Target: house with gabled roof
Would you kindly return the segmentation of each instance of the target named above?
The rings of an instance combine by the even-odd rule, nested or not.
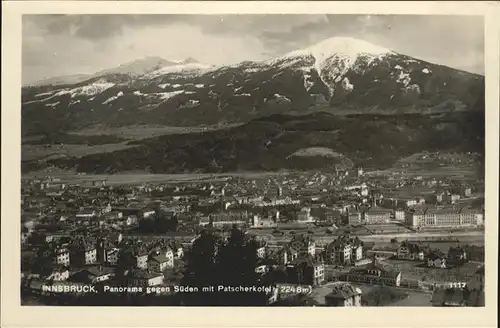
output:
[[[136,287],[144,286],[142,287],[151,286],[157,286],[163,284],[164,276],[161,272],[150,272],[147,270],[135,269],[128,272],[127,277],[127,282],[129,286],[138,286]]]
[[[314,240],[311,236],[303,234],[300,235],[294,235],[292,239],[289,243],[289,246],[294,249],[298,251],[299,255],[300,256],[304,256],[308,255],[315,256],[316,244]]]
[[[275,255],[277,262],[281,265],[286,265],[291,262],[295,260],[299,257],[299,252],[295,249],[289,245],[284,245],[284,246],[277,251],[276,251]]]
[[[447,268],[447,258],[445,254],[438,250],[434,250],[427,254],[427,265],[428,267],[439,268]]]
[[[425,256],[423,249],[419,244],[412,242],[407,241],[403,241],[400,245],[397,251],[397,258],[403,260],[418,260],[423,261]]]
[[[325,302],[327,306],[349,307],[352,306],[361,306],[361,302],[362,292],[360,289],[355,287],[348,283],[342,282],[336,282],[331,288],[331,292],[325,296]]]
[[[323,260],[318,256],[313,256],[309,254],[308,255],[300,257],[296,259],[292,262],[287,265],[286,270],[289,279],[289,283],[314,285],[315,286],[323,284],[325,280],[325,266]]]
[[[148,265],[148,270],[151,272],[162,272],[167,268],[168,260],[164,255],[159,254],[157,255],[150,255],[147,265]]]
[[[364,267],[357,267],[352,269],[346,274],[343,277],[346,281],[351,282],[358,282],[379,285],[400,286],[402,275],[400,271],[389,270],[380,265],[374,258],[372,263]]]

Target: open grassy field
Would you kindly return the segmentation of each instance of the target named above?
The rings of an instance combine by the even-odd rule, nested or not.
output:
[[[364,227],[369,231],[374,234],[393,233],[406,233],[411,232],[411,230],[404,226],[399,224],[393,223],[392,224],[370,225],[365,225]]]
[[[56,145],[47,148],[41,145],[21,145],[21,155],[22,161],[41,160],[48,160],[63,157],[80,157],[93,154],[111,152],[133,147],[136,145],[127,145],[126,141],[121,143],[112,144],[94,145],[94,146],[70,144]]]
[[[152,174],[133,172],[107,175],[103,174],[77,174],[70,172],[66,173],[63,172],[50,175],[56,178],[59,178],[62,182],[83,184],[86,183],[92,183],[92,181],[105,181],[110,185],[125,185],[130,184],[130,185],[146,183],[188,182],[195,181],[210,181],[219,180],[232,176],[237,177],[237,176],[254,179],[262,179],[270,175],[276,175],[276,172],[251,172],[229,173],[183,174]],[[36,178],[43,174],[35,172],[23,174],[24,179]]]
[[[163,135],[173,134],[196,133],[228,128],[238,126],[238,124],[226,124],[228,125],[216,126],[183,127],[154,125],[137,125],[121,127],[113,127],[98,125],[80,130],[70,132],[70,133],[81,135],[111,135],[132,140],[136,140],[155,137]]]
[[[137,140],[173,134],[198,133],[237,126],[239,124],[232,124],[232,125],[214,126],[186,127],[178,127],[147,125],[140,125],[121,127],[111,127],[99,125],[72,132],[67,135],[82,136],[110,136],[122,138],[124,142],[114,143],[105,143],[97,145],[89,145],[69,142],[60,144],[55,144],[50,147],[46,147],[42,145],[27,144],[45,138],[39,135],[35,136],[23,137],[23,142],[21,152],[23,161],[40,160],[48,160],[63,157],[82,157],[88,155],[112,152],[136,146],[126,144],[130,141]]]
[[[374,170],[372,171],[366,170],[365,175],[374,177],[381,176],[396,176],[400,175],[409,178],[419,177],[426,178],[444,178],[461,179],[465,181],[475,181],[480,176],[479,172],[484,169],[477,165],[455,165],[453,166],[449,165],[447,166],[438,166],[431,169],[427,167],[417,167],[409,169],[393,168],[385,170]]]

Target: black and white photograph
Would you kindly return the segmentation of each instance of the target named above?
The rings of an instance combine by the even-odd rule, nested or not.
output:
[[[332,307],[485,307],[485,228],[491,220],[498,221],[498,214],[485,209],[486,118],[485,91],[485,18],[475,15],[330,14],[89,14],[26,14],[22,15],[20,129],[20,217],[9,217],[20,222],[20,299],[22,307],[105,306]]]

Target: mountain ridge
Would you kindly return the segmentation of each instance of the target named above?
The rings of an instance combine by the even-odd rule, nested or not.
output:
[[[476,110],[484,110],[484,77],[420,60],[359,40],[339,37],[328,39],[313,46],[260,62],[245,61],[234,65],[218,67],[202,64],[189,58],[182,62],[137,75],[123,74],[118,72],[94,78],[77,84],[23,88],[22,95],[23,133],[34,134],[43,133],[56,127],[62,131],[74,130],[100,123],[115,126],[125,126],[135,124],[160,124],[174,126],[216,125],[248,122],[262,116],[277,114],[290,114],[301,115],[316,111],[326,111],[340,115],[353,112],[370,114],[374,112],[385,113],[412,112],[431,113]]]

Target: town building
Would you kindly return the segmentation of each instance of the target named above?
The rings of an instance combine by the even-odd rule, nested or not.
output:
[[[135,257],[136,261],[136,268],[141,269],[147,269],[148,265],[147,263],[148,259],[148,254],[145,252],[140,251]]]
[[[63,265],[54,265],[51,267],[45,272],[39,275],[39,278],[46,281],[64,281],[68,279],[70,275],[69,268]]]
[[[112,248],[108,250],[107,251],[107,264],[111,266],[116,266],[118,263],[119,253],[119,249],[117,248]]]
[[[325,302],[327,306],[346,307],[357,307],[361,306],[362,292],[360,289],[355,287],[350,284],[343,282],[338,282],[332,286],[332,291],[325,296]]]
[[[372,260],[374,261],[366,267],[362,267],[354,268],[342,277],[345,281],[352,282],[358,282],[379,285],[400,286],[402,274],[398,271],[387,270],[382,267],[376,263],[376,260]]]
[[[380,224],[387,223],[391,220],[392,214],[392,210],[391,210],[376,206],[371,206],[364,214],[363,222],[367,224]]]
[[[447,257],[449,261],[454,262],[463,262],[467,261],[467,253],[464,248],[458,247],[450,247],[448,251],[448,253]]]
[[[427,265],[428,267],[437,268],[447,268],[447,259],[445,255],[441,252],[438,250],[433,250],[426,256],[427,260]]]
[[[167,267],[168,260],[165,256],[161,255],[157,254],[159,255],[154,255],[150,257],[147,264],[148,266],[148,270],[151,272],[163,272]]]
[[[53,262],[56,264],[64,265],[66,266],[70,265],[70,251],[66,248],[58,248],[60,249],[56,249],[54,253]]]
[[[155,286],[162,285],[164,280],[164,275],[160,272],[150,272],[146,270],[136,270],[131,270],[127,276],[127,283],[129,286],[140,287]]]
[[[289,241],[289,246],[294,249],[297,250],[299,258],[300,257],[306,256],[308,255],[315,256],[316,246],[316,244],[314,240],[311,236],[305,235],[294,235],[294,236],[290,242]]]
[[[305,257],[300,257],[291,263],[287,265],[286,269],[288,278],[290,283],[297,284],[304,284],[316,286],[323,284],[325,280],[325,267],[323,261],[319,257],[315,257],[310,255],[303,256]]]
[[[406,213],[406,223],[414,228],[427,227],[466,227],[479,226],[483,225],[483,215],[480,210],[471,209],[454,206],[433,206],[429,207],[421,207],[411,210]]]
[[[325,261],[327,264],[342,265],[350,265],[362,259],[363,255],[363,251],[362,242],[357,238],[350,238],[347,236],[341,236],[332,242],[326,245],[324,251]]]
[[[311,213],[311,209],[307,207],[303,207],[297,212],[296,216],[297,216],[296,218],[298,222],[311,222],[312,220]]]
[[[100,266],[95,266],[89,267],[79,271],[75,272],[70,278],[71,281],[84,283],[91,284],[111,280],[114,275],[114,269],[107,267],[98,265]]]
[[[401,209],[395,209],[394,212],[393,219],[400,222],[405,222],[405,211]]]
[[[289,245],[286,245],[281,248],[274,254],[278,264],[282,265],[286,265],[296,260],[299,256],[299,252],[295,249],[293,248]]]
[[[351,225],[358,225],[361,223],[362,219],[362,215],[359,211],[355,210],[348,212],[348,224]]]
[[[417,243],[413,243],[408,241],[403,241],[397,251],[397,258],[401,260],[413,260],[424,261],[425,254],[424,253],[423,249]]]

